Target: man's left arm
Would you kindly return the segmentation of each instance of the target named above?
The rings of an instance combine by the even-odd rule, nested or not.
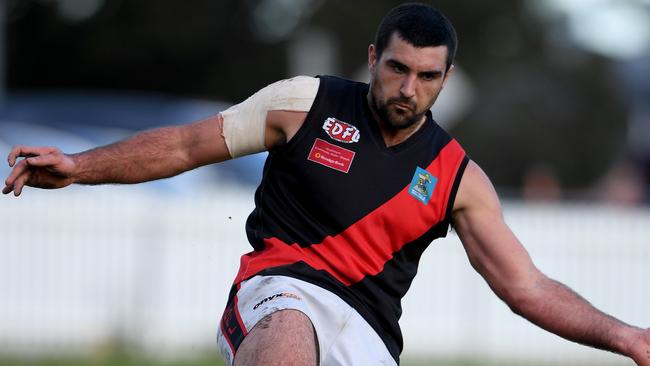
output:
[[[650,328],[646,330],[628,325],[600,311],[579,295],[561,283],[549,278],[537,269],[526,250],[504,222],[498,198],[490,181],[476,163],[470,161],[462,178],[453,209],[453,222],[473,267],[482,275],[496,295],[506,302],[513,311],[541,327],[571,341],[629,356],[640,366],[650,366]]]

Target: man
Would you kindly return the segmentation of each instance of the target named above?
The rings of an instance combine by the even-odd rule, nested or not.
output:
[[[405,4],[394,9],[381,21],[374,44],[368,48],[369,85],[331,77],[299,77],[272,84],[238,105],[215,116],[189,125],[148,131],[117,143],[78,154],[66,155],[55,148],[15,146],[7,157],[13,169],[2,192],[20,195],[24,186],[59,188],[72,184],[135,183],[172,176],[196,167],[263,150],[269,151],[262,182],[255,195],[256,206],[245,227],[254,251],[242,256],[240,271],[235,280],[217,337],[222,353],[231,365],[396,365],[403,345],[398,323],[401,314],[400,301],[415,275],[420,256],[431,240],[445,235],[452,222],[473,266],[511,309],[534,323],[569,340],[630,356],[640,366],[650,366],[650,331],[629,326],[597,310],[571,290],[541,273],[503,220],[499,200],[487,176],[465,154],[461,147],[432,120],[429,111],[453,70],[456,41],[455,29],[443,15],[425,4]]]

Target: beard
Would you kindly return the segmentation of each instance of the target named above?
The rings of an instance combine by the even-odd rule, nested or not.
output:
[[[375,93],[371,93],[370,97],[371,101],[371,107],[376,113],[380,120],[379,122],[397,130],[406,129],[421,121],[428,109],[418,112],[416,104],[412,101],[410,99],[397,97],[389,98],[383,103],[376,98]]]

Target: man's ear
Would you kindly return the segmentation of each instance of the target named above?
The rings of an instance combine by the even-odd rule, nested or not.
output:
[[[444,88],[447,83],[448,80],[450,75],[451,75],[455,68],[455,67],[452,63],[449,68],[445,73],[445,75],[443,81],[442,88]]]
[[[373,73],[377,63],[377,57],[376,48],[374,44],[370,44],[368,48],[368,68],[371,73]]]

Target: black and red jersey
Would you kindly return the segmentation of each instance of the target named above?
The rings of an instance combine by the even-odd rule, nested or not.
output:
[[[378,333],[397,362],[402,349],[402,337],[398,322],[401,312],[401,301],[416,274],[420,256],[433,239],[445,236],[449,229],[451,208],[463,172],[468,160],[462,148],[428,114],[426,123],[413,135],[398,145],[387,147],[367,104],[368,85],[325,75],[320,80],[318,93],[302,127],[286,145],[270,152],[264,167],[263,179],[255,194],[256,207],[246,223],[247,237],[255,250],[241,257],[241,266],[234,284],[256,275],[286,275],[310,282],[335,293],[357,310]]]

